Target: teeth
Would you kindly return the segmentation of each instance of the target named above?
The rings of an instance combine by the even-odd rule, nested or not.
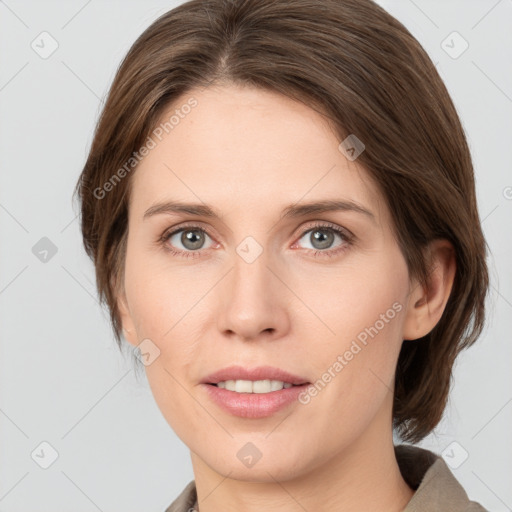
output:
[[[244,380],[228,380],[217,383],[217,387],[241,393],[268,393],[274,391],[278,391],[284,388],[286,389],[292,387],[292,383],[285,383],[281,381],[273,380],[260,380],[256,381]]]

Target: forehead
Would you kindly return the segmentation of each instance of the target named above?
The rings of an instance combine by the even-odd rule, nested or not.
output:
[[[155,145],[142,160],[132,178],[131,208],[139,210],[154,202],[168,199],[202,201],[214,204],[239,206],[254,211],[268,210],[270,204],[283,204],[319,198],[338,199],[342,197],[372,206],[377,217],[379,194],[363,168],[355,161],[349,161],[338,148],[340,142],[321,114],[306,105],[279,94],[265,90],[238,86],[216,86],[186,93],[168,106],[152,136]]]

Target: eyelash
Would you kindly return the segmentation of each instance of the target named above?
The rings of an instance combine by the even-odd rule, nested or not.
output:
[[[322,230],[334,232],[343,239],[344,244],[336,249],[318,250],[312,250],[314,257],[332,257],[336,256],[347,249],[347,247],[353,244],[354,235],[332,224],[326,223],[318,223],[310,227],[301,233],[298,239],[299,240],[306,234],[315,230]],[[213,238],[211,234],[204,228],[194,225],[182,225],[178,229],[164,232],[158,241],[163,247],[167,251],[173,255],[188,258],[195,258],[200,257],[203,250],[189,251],[176,250],[167,243],[172,236],[182,231],[199,231],[204,233]]]

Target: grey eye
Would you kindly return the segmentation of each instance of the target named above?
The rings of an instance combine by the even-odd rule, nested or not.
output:
[[[206,238],[211,238],[203,230],[199,229],[188,228],[184,228],[172,234],[169,238],[171,244],[176,247],[176,243],[180,242],[185,250],[191,251],[195,251],[204,248],[203,246]],[[179,245],[177,249],[181,249]]]
[[[305,247],[316,250],[328,249],[332,248],[334,241],[336,236],[342,240],[342,236],[334,231],[332,228],[313,228],[304,233],[301,239],[304,238],[313,246],[311,247]]]

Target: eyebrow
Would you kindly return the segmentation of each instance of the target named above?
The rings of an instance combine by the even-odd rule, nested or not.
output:
[[[296,218],[312,214],[329,212],[334,211],[351,211],[365,215],[375,223],[376,219],[372,212],[356,202],[349,200],[322,200],[313,202],[298,204],[291,204],[284,208],[280,219],[289,218]],[[152,206],[144,213],[143,220],[159,214],[186,213],[192,215],[213,218],[222,218],[218,211],[211,206],[203,203],[187,203],[176,201],[166,201]]]

